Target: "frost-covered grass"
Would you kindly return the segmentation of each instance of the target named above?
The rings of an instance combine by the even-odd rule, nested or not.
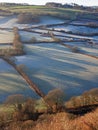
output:
[[[14,40],[13,39],[14,36],[12,31],[2,30],[0,30],[0,43],[10,43]]]
[[[89,43],[85,42],[65,42],[65,44],[67,44],[75,47],[75,46],[79,48],[81,52],[84,52],[84,54],[89,54],[94,56],[98,56],[98,44],[90,45]]]
[[[60,26],[55,26],[53,27],[57,30],[63,30],[67,32],[72,31],[70,32],[75,33],[86,34],[89,35],[94,33],[98,33],[98,28],[93,28],[84,26],[80,26],[68,25],[58,25]]]
[[[85,25],[83,26],[88,25],[92,24],[91,23],[95,24],[93,23],[98,24],[98,21],[93,19],[92,20],[90,19],[83,19],[81,20],[75,20],[71,22],[72,24],[77,25]]]
[[[32,27],[35,26],[43,25],[50,24],[58,24],[64,22],[64,20],[59,19],[61,18],[57,18],[50,16],[41,16],[40,18],[40,22],[36,24],[37,23],[23,24],[18,24],[17,21],[18,20],[16,15],[11,16],[1,17],[0,18],[0,27],[3,28],[13,28],[15,26],[19,28],[31,27],[32,25]]]
[[[9,16],[1,17],[0,20],[0,27],[3,28],[8,28],[12,29],[13,27],[17,27],[21,29],[27,27],[29,27],[33,24],[18,24],[17,22],[18,20],[16,15],[12,15],[14,16]]]
[[[65,30],[68,31],[72,31],[74,33],[78,33],[83,34],[81,33],[85,34],[89,34],[88,35],[95,33],[98,33],[98,28],[92,28],[84,26],[79,26],[67,25],[69,26],[65,27]],[[63,29],[64,29],[64,28],[63,27]]]
[[[50,37],[45,37],[41,36],[41,34],[29,32],[23,31],[18,32],[20,33],[21,39],[23,42],[29,42],[30,40],[30,43],[33,39],[34,38],[38,41],[47,41],[45,42],[49,41],[52,41],[52,38]]]
[[[36,96],[36,94],[32,91],[31,90],[28,85],[20,75],[15,71],[13,67],[12,67],[2,60],[0,58],[0,102],[4,100],[5,100],[6,97],[11,94],[24,94],[26,96]]]
[[[67,37],[77,38],[86,39],[94,39],[98,40],[97,36],[93,37],[89,36],[85,36],[72,34],[68,34],[68,32],[64,33],[66,32],[62,33],[64,32],[59,32],[63,30],[64,31],[65,31],[64,28],[64,26],[60,27],[62,26],[56,27],[54,26],[47,29],[51,29],[51,31],[54,27],[55,31],[52,31],[54,34],[63,36],[64,38],[64,36]]]
[[[40,19],[41,24],[59,24],[64,22],[66,20],[62,20],[62,19],[50,16],[46,15],[48,16],[41,16]]]
[[[50,90],[56,88],[63,88],[67,96],[67,98],[75,95],[79,95],[85,91],[86,90],[88,90],[92,88],[98,87],[98,60],[84,55],[73,53],[67,48],[63,46],[59,45],[55,43],[52,44],[46,43],[43,44],[29,45],[25,45],[24,50],[25,48],[26,55],[22,56],[17,56],[16,59],[16,63],[19,64],[24,64],[25,66],[25,72],[27,73],[34,83],[36,83],[41,90],[45,93],[46,93]],[[2,60],[0,58],[0,101],[3,101],[8,95],[13,94],[20,93],[25,95],[26,96],[37,96],[34,92],[30,90],[29,86],[27,84],[22,78],[12,67]],[[10,17],[0,17],[0,27],[7,28],[13,28],[13,26],[17,26],[20,28],[29,27],[34,25],[32,24],[17,24],[17,20],[16,16]],[[20,31],[21,39],[24,41],[28,41],[33,40],[31,39],[35,37],[38,41],[50,41],[53,40],[49,37],[42,37],[39,33],[35,33],[23,31]],[[82,50],[88,54],[90,54],[98,56],[98,46],[94,47],[91,47],[91,46],[84,43],[70,43],[68,42],[67,44],[78,46]],[[11,42],[13,38],[13,35],[11,31],[7,31],[1,30],[0,37],[1,42],[0,43],[4,43]],[[59,23],[63,21],[52,17],[44,16],[43,15],[42,19],[38,25],[34,24],[37,26],[46,24],[50,24]],[[62,35],[66,37],[89,39],[98,38],[96,37],[92,37],[80,36],[54,31],[52,32],[57,35]],[[42,32],[47,31],[45,30],[40,30],[40,29],[37,31]]]
[[[97,42],[98,45],[98,36],[93,36],[93,40],[94,38]]]
[[[25,65],[27,69],[25,70],[36,84],[37,84],[42,91],[46,93],[50,90],[54,88],[63,88],[68,97],[81,94],[83,92],[86,90],[88,90],[95,87],[98,87],[98,60],[80,54],[76,54],[71,52],[66,48],[62,46],[54,44],[39,44],[37,45],[27,45],[25,46],[25,50],[27,53],[27,55],[26,56],[22,56],[16,57],[17,61],[17,64],[23,64]]]

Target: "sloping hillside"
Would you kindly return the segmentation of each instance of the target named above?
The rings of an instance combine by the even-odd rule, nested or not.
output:
[[[7,125],[7,130],[98,130],[98,107],[96,110],[86,114],[83,116],[77,116],[73,115],[63,112],[55,114],[47,115],[41,115],[37,121],[35,122],[31,120],[29,120],[22,122],[12,122],[9,127],[9,129]]]
[[[98,130],[98,109],[94,110],[96,111],[83,115],[85,116],[78,117],[74,119],[71,119],[72,117],[73,116],[66,113],[59,113],[49,118],[49,117],[45,120],[43,121],[42,119],[41,122],[38,123],[34,129],[30,129],[33,130],[47,130],[45,129],[50,130]]]

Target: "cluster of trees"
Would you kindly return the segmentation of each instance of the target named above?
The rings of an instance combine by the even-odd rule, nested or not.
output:
[[[84,93],[80,96],[73,97],[67,102],[66,103],[66,107],[69,108],[74,108],[82,106],[91,105],[98,104],[98,88],[94,88],[96,89],[93,89]]]
[[[31,23],[32,21],[32,14],[28,13],[21,13],[23,14],[19,14],[18,17],[18,23],[22,24]]]
[[[44,100],[42,99],[40,99],[40,101],[42,100],[41,105],[43,106],[44,104],[45,108],[45,112],[52,112],[54,113],[60,111],[61,108],[75,108],[91,105],[98,104],[98,88],[94,89],[93,89],[84,93],[80,96],[73,97],[68,101],[65,103],[66,96],[63,90],[59,89],[55,89],[50,91],[44,98]],[[22,117],[23,120],[27,118],[30,119],[34,117],[32,116],[36,113],[39,113],[39,109],[41,108],[36,108],[37,103],[38,105],[38,100],[37,100],[30,98],[26,98],[22,95],[20,94],[16,94],[18,95],[12,95],[8,97],[5,103],[7,104],[11,104],[14,105],[16,110],[17,110],[14,115],[15,120],[17,118],[22,118],[19,115],[21,115],[21,112],[24,116],[24,119],[23,116]]]
[[[44,118],[46,119],[50,112],[53,114],[54,113],[61,112],[59,111],[65,110],[65,112],[67,112],[67,116],[69,119],[73,119],[77,117],[78,117],[78,115],[72,114],[66,110],[70,110],[70,108],[78,108],[79,106],[80,110],[82,108],[84,110],[82,107],[82,106],[86,106],[91,105],[98,104],[98,88],[96,88],[84,93],[80,96],[74,97],[70,99],[70,100],[65,103],[66,96],[63,90],[59,89],[55,89],[50,91],[44,98],[44,100],[41,99],[39,100],[34,99],[26,97],[20,94],[12,95],[7,98],[5,102],[5,106],[6,105],[14,106],[15,110],[10,117],[5,115],[5,114],[1,116],[0,114],[0,129],[2,125],[3,127],[4,125],[9,119],[16,123],[20,121],[21,122],[26,122],[30,123],[30,122],[34,124],[34,121],[39,121]],[[45,107],[43,111],[40,110],[44,108],[36,107],[40,101],[41,105],[44,105]],[[26,123],[25,125],[27,125]],[[63,108],[65,109],[62,109]],[[42,115],[43,114],[45,115]],[[40,116],[41,115],[43,116]]]
[[[34,16],[30,13],[22,13],[18,15],[18,23],[21,24],[26,24],[34,22],[34,23],[38,23],[39,22],[39,18],[36,16]]]
[[[11,57],[9,56],[17,55],[18,54],[16,50],[12,47],[6,47],[8,48],[0,49],[0,56]]]
[[[20,38],[19,32],[17,27],[14,27],[13,30],[14,34],[13,45],[12,47],[4,48],[5,49],[0,49],[0,56],[7,56],[8,57],[14,55],[19,55],[24,53],[23,46],[21,40],[21,36]]]
[[[37,113],[35,109],[36,102],[37,101],[30,98],[28,98],[25,102],[21,103],[18,103],[17,105],[17,109],[16,110],[13,114],[13,120],[17,121],[21,120],[19,121],[30,120],[30,119],[33,120],[37,120],[37,119],[39,115],[38,111]],[[22,100],[23,102],[23,99]]]
[[[25,3],[12,3],[2,2],[1,1],[0,6],[27,6],[29,4]]]
[[[6,105],[12,105],[14,107],[15,111],[13,114],[13,120],[28,120],[33,119],[31,120],[36,120],[40,114],[45,113],[56,113],[61,106],[64,105],[65,96],[64,92],[60,89],[53,89],[55,90],[51,90],[44,98],[45,99],[42,99],[38,100],[26,97],[24,95],[20,94],[12,95],[8,96],[5,102]],[[44,110],[42,109],[41,111],[40,107],[35,107],[38,106],[38,103],[39,105],[41,101],[41,106],[44,106]]]
[[[13,29],[14,34],[13,45],[12,47],[8,47],[3,49],[0,49],[0,56],[8,56],[6,57],[14,55],[19,55],[24,53],[23,48],[23,47],[20,36],[18,30],[17,26],[16,28],[15,26]]]
[[[91,7],[87,7],[82,5],[79,5],[75,3],[67,4],[68,3],[64,4],[52,2],[48,2],[47,1],[46,6],[50,7],[54,7],[67,8],[79,9],[91,11],[92,10],[93,11],[97,11],[98,9],[98,8]]]
[[[55,36],[53,32],[49,32],[50,35],[54,41],[55,42],[61,42],[61,39],[56,37]]]
[[[95,22],[89,22],[88,21],[87,26],[94,28],[98,27],[98,24]]]
[[[23,45],[22,44],[20,35],[17,27],[14,27],[13,29],[14,35],[13,45],[14,49],[18,52],[17,53],[23,52]]]
[[[51,2],[47,2],[46,5],[46,6],[51,7],[62,7],[62,4],[60,3]]]

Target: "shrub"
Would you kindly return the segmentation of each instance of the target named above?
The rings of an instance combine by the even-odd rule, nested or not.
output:
[[[20,94],[14,94],[16,95],[12,95],[8,96],[5,102],[5,104],[7,104],[14,105],[16,109],[17,108],[19,107],[18,104],[21,104],[25,102],[26,101],[26,97],[25,99],[24,95]]]
[[[89,105],[98,104],[98,88],[94,89],[93,89],[87,92],[85,92],[80,96],[73,97],[67,102],[66,103],[66,107],[77,107]]]
[[[27,100],[23,105],[19,104],[18,105],[17,109],[18,108],[15,112],[14,111],[13,118],[14,120],[19,121],[29,120],[33,119],[31,120],[36,120],[38,117],[38,113],[35,112],[35,103],[36,101],[32,99],[27,99]]]
[[[37,41],[36,37],[31,37],[33,38],[29,41],[35,43],[36,41],[37,43]]]
[[[18,23],[23,24],[25,24],[34,22],[38,23],[39,22],[39,18],[36,16],[32,16],[32,14],[30,13],[22,13],[18,15]]]
[[[76,53],[80,52],[79,48],[75,46],[71,48],[72,52]]]
[[[52,112],[50,111],[55,112],[59,111],[60,108],[61,110],[61,108],[64,104],[65,95],[63,91],[60,89],[56,89],[52,90],[46,95],[44,99],[45,99],[45,102],[52,108],[48,110],[48,111]],[[51,109],[52,109],[52,110],[51,111]]]
[[[19,14],[18,17],[18,23],[23,24],[27,23],[31,23],[32,21],[32,15],[29,13],[21,13],[23,14]]]
[[[89,22],[86,24],[90,27],[94,28],[98,27],[98,24],[94,22]]]

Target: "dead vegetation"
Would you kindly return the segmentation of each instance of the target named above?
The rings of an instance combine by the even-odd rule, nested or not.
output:
[[[69,117],[68,113],[63,112],[55,114],[56,115],[52,114],[51,115],[47,114],[49,115],[44,115],[40,116],[38,120],[36,122],[31,120],[23,121],[25,122],[21,121],[10,123],[8,127],[6,127],[7,129],[7,130],[94,130],[98,130],[98,123],[97,125],[98,119],[98,109],[96,109],[96,110],[83,116],[72,119]],[[5,128],[1,130],[6,130]]]
[[[33,23],[38,23],[39,22],[39,18],[36,16],[34,16],[30,13],[22,13],[18,15],[18,21],[16,21],[20,24],[24,24]]]
[[[84,103],[84,99],[82,98],[77,97],[73,98],[74,100],[71,99],[69,102],[66,103],[66,106],[64,106],[63,97],[63,93],[62,91],[57,89],[49,92],[45,98],[45,101],[49,103],[48,104],[52,106],[50,111],[50,107],[47,106],[47,104],[46,104],[47,112],[46,110],[42,111],[39,111],[39,107],[37,110],[36,107],[37,100],[34,100],[30,98],[23,103],[21,105],[20,101],[18,105],[17,103],[17,108],[13,114],[12,119],[12,120],[8,122],[7,123],[5,113],[2,119],[3,122],[0,124],[0,128],[2,128],[2,130],[44,130],[98,130],[98,123],[97,125],[98,119],[98,104],[96,99],[98,99],[98,94],[97,96],[98,91],[97,87],[96,89],[91,90],[81,95],[81,97],[84,97],[85,95],[85,100],[88,100]],[[93,96],[93,99],[91,98],[90,97],[88,101],[89,94]],[[64,107],[63,108],[63,109],[60,108]],[[12,102],[12,97],[11,100]],[[90,108],[90,112],[89,110]],[[82,115],[81,113],[82,111]],[[58,100],[59,99],[61,100]],[[69,103],[70,102],[70,105]]]

